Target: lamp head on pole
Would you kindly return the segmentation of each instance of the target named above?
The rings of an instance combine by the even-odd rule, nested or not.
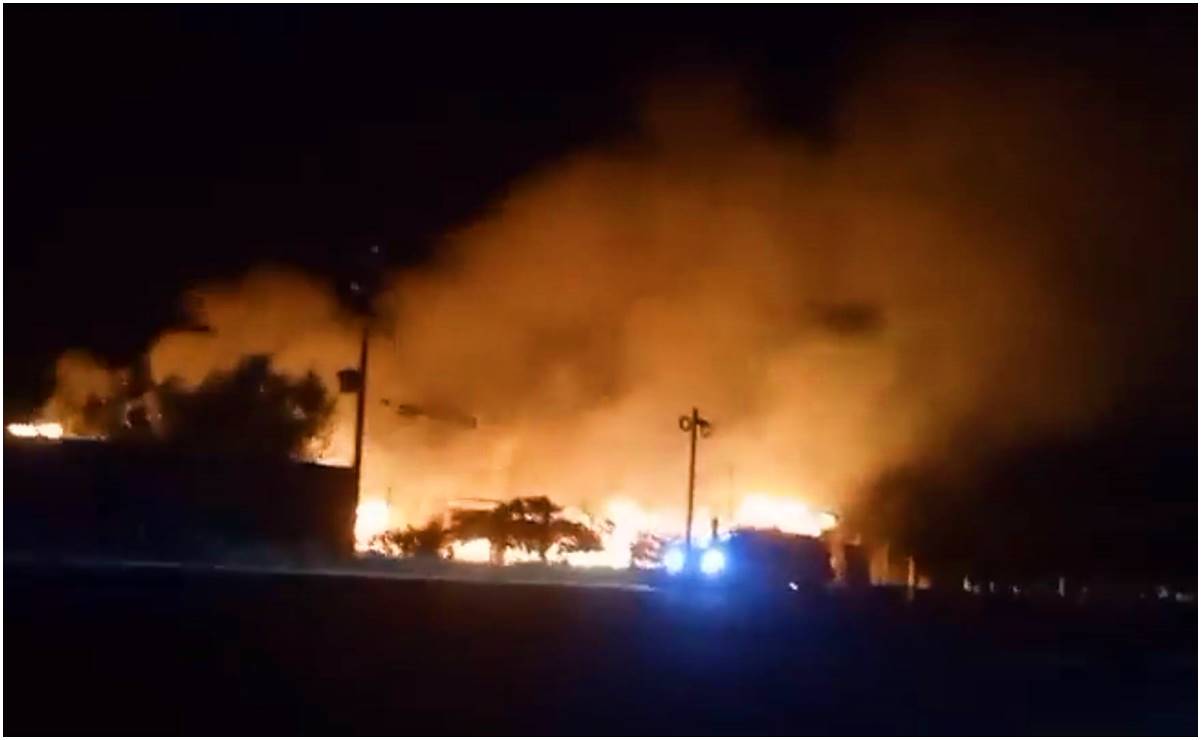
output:
[[[712,435],[712,423],[698,416],[680,416],[678,424],[681,431],[688,432],[692,431],[695,424],[697,433],[702,437],[707,438]]]

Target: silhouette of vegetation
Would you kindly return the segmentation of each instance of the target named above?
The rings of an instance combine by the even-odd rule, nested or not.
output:
[[[232,371],[211,375],[194,388],[187,388],[178,377],[156,384],[149,378],[149,370],[136,367],[106,396],[91,395],[79,410],[73,432],[102,437],[114,443],[160,445],[191,451],[273,457],[284,457],[317,452],[327,437],[335,400],[315,373],[295,378],[272,371],[270,357],[258,355],[245,357]]]
[[[631,546],[631,561],[634,565],[645,567],[661,564],[667,541],[665,537],[647,532],[639,534]]]
[[[410,526],[402,530],[398,529],[390,530],[375,536],[370,543],[371,549],[391,555],[400,555],[408,557],[440,557],[451,540],[451,531],[443,525],[440,520],[435,519],[420,528]]]
[[[266,456],[286,456],[301,454],[326,430],[335,402],[318,377],[312,373],[297,379],[273,372],[267,356],[249,356],[231,372],[212,375],[195,388],[189,389],[173,377],[155,389],[159,415],[159,432],[164,442],[172,446],[197,451],[236,453]]]
[[[602,546],[600,534],[586,525],[562,517],[562,507],[542,496],[513,499],[499,504],[494,509],[457,511],[453,513],[451,529],[455,538],[460,540],[487,539],[491,545],[492,563],[503,563],[505,549],[514,548],[536,553],[543,562],[547,562],[549,552],[557,547],[562,553],[600,550]]]
[[[512,500],[508,506],[517,519],[516,544],[527,552],[536,552],[542,562],[546,562],[548,551],[557,544],[562,552],[574,552],[596,550],[601,548],[600,536],[595,532],[582,524],[561,517],[562,507],[543,496]]]
[[[459,510],[452,512],[451,529],[456,540],[487,539],[491,546],[491,560],[493,564],[503,564],[505,550],[516,544],[514,521],[506,504],[501,504],[491,510]]]

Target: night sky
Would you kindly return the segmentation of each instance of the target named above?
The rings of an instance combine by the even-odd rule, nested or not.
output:
[[[66,348],[84,347],[115,362],[127,361],[179,319],[178,295],[199,280],[232,276],[262,262],[289,264],[332,277],[345,273],[366,244],[382,243],[395,266],[421,263],[440,236],[473,218],[517,177],[576,149],[622,138],[635,127],[639,94],[657,74],[713,68],[736,71],[747,80],[766,119],[822,148],[835,133],[831,115],[857,73],[883,43],[944,27],[985,56],[994,48],[1061,54],[1073,68],[1103,76],[1119,90],[1149,90],[1146,104],[1129,115],[1164,120],[1188,136],[1144,142],[1151,156],[1196,163],[1196,8],[1029,8],[954,10],[902,8],[540,8],[276,7],[86,8],[13,6],[6,9],[5,382],[6,417],[30,412],[51,392],[54,357]],[[1064,443],[1070,449],[1052,458],[1094,461],[1116,449],[1141,462],[1116,477],[1154,473],[1174,511],[1196,516],[1196,305],[1180,305],[1182,331],[1165,337],[1176,349],[1161,386],[1123,400],[1108,426]],[[1181,244],[1180,271],[1196,274],[1196,231],[1171,233]],[[1195,225],[1196,181],[1178,183]],[[1012,475],[1054,479],[1051,466],[1033,470]],[[1190,518],[1184,540],[1196,543]]]

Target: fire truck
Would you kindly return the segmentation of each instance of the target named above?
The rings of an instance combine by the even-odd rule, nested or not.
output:
[[[833,581],[834,574],[829,547],[822,539],[769,529],[735,529],[724,536],[713,538],[706,546],[689,548],[679,541],[668,545],[662,556],[663,571],[669,581],[693,583],[749,590],[776,591],[810,591],[823,588]]]

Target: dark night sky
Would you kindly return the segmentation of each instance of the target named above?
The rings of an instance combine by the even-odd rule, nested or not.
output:
[[[822,143],[841,93],[881,41],[942,25],[959,29],[986,51],[990,44],[1051,48],[1100,31],[1118,40],[1100,56],[1075,60],[1085,67],[1121,61],[1123,84],[1178,91],[1196,128],[1196,8],[1052,8],[956,10],[901,8],[549,8],[273,7],[87,8],[12,6],[6,9],[5,324],[5,398],[10,414],[31,409],[49,392],[54,357],[65,348],[83,346],[115,360],[128,359],[177,317],[176,298],[184,287],[206,278],[231,275],[266,260],[333,274],[346,268],[349,254],[372,242],[384,243],[396,264],[421,261],[440,234],[474,216],[514,178],[567,152],[624,135],[634,128],[640,88],[656,74],[697,64],[737,69],[751,82],[771,121]],[[1157,405],[1143,398],[1094,439],[1074,440],[1065,456],[1087,459],[1150,437],[1157,441],[1137,450],[1177,497],[1195,494],[1196,386],[1172,382]],[[1146,36],[1122,46],[1124,27],[1151,24],[1173,53],[1147,62]],[[1195,377],[1196,343],[1179,350],[1179,366],[1164,369],[1173,379]],[[1197,159],[1193,142],[1148,142],[1162,156]],[[1195,259],[1180,267],[1195,272]]]

